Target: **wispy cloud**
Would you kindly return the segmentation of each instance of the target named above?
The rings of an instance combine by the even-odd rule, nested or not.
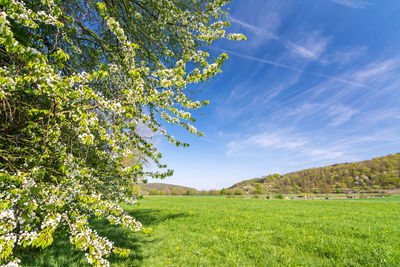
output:
[[[400,85],[400,57],[395,56],[389,59],[382,59],[372,60],[363,66],[348,68],[333,79],[328,79],[306,90],[300,90],[295,93],[287,95],[284,103],[280,102],[272,110],[273,114],[265,117],[263,123],[259,121],[256,128],[266,129],[262,131],[248,131],[237,135],[231,142],[226,145],[226,156],[257,156],[268,157],[274,155],[303,164],[325,164],[331,162],[338,162],[360,160],[360,150],[366,155],[371,155],[369,149],[380,146],[384,143],[389,147],[400,147],[400,138],[398,134],[398,125],[400,117],[400,109],[393,108],[393,104],[398,98],[396,93]],[[273,64],[288,69],[297,69],[286,65],[282,66]],[[355,86],[361,83],[367,83],[368,87]],[[261,62],[264,60],[250,57],[249,59]]]
[[[353,116],[358,113],[358,111],[348,106],[341,104],[334,103],[328,100],[324,102],[320,103],[307,102],[300,106],[294,109],[287,112],[287,115],[294,117],[298,120],[308,119],[311,117],[318,117],[322,120],[328,122],[328,126],[333,127],[339,126],[352,119]]]
[[[371,79],[375,79],[377,78],[381,79],[383,77],[380,75],[387,73],[394,68],[399,67],[395,65],[400,63],[399,58],[395,59],[391,59],[382,61],[376,61],[367,65],[367,66],[360,70],[353,73],[353,75],[354,79],[361,82],[365,82]]]
[[[295,162],[303,167],[313,163],[322,163],[320,164],[337,163],[347,161],[355,161],[360,160],[360,156],[354,156],[361,151],[368,152],[368,148],[376,144],[380,144],[383,142],[396,146],[400,145],[400,138],[393,129],[386,129],[372,133],[366,132],[362,134],[352,133],[348,133],[343,136],[335,136],[323,135],[315,133],[311,136],[295,132],[295,129],[284,130],[270,130],[250,135],[240,137],[226,145],[226,155],[230,157],[242,157],[245,155],[250,155],[256,157],[271,155],[277,155],[281,158]]]
[[[388,109],[384,108],[386,109],[381,110],[377,110],[367,111],[360,115],[358,119],[358,120],[354,125],[355,127],[359,127],[363,125],[367,125],[374,126],[379,123],[385,122],[389,122],[390,123],[396,121],[400,121],[400,109],[398,110],[392,108]]]
[[[302,158],[311,161],[318,161],[332,159],[343,159],[345,153],[330,145],[321,145],[316,142],[312,142],[310,139],[298,134],[293,133],[289,130],[279,130],[275,131],[265,131],[265,132],[247,136],[247,138],[241,139],[238,141],[234,141],[228,144],[227,147],[226,155],[231,156],[245,153],[249,153],[256,155],[258,151],[262,151],[267,150],[271,153],[284,153],[286,152],[290,155],[296,155],[296,157]]]
[[[259,37],[267,40],[272,39],[279,42],[283,47],[285,47],[294,53],[294,54],[306,59],[315,60],[319,58],[321,54],[325,51],[326,45],[327,47],[328,38],[323,37],[319,32],[303,32],[299,35],[302,37],[295,41],[288,40],[279,35],[272,30],[267,26],[261,27],[254,25],[248,23],[242,20],[230,16],[229,20],[250,31],[255,34]]]
[[[321,44],[316,44],[315,46],[308,48],[305,47],[294,43],[289,41],[290,42],[287,42],[288,45],[294,53],[304,58],[313,59],[314,59],[318,58],[321,53],[324,49],[324,46],[319,45]]]
[[[346,49],[334,51],[333,53],[325,57],[323,61],[324,65],[329,64],[337,64],[344,65],[352,63],[356,60],[366,55],[368,49],[367,46],[354,46],[356,47],[351,47]]]
[[[267,39],[279,39],[279,37],[274,34],[271,30],[268,30],[269,27],[263,26],[265,27],[261,27],[253,25],[241,20],[235,18],[231,16],[229,16],[228,19],[232,22],[237,24],[244,28],[245,28],[250,31],[257,35]]]
[[[226,153],[228,155],[234,154],[238,152],[242,152],[246,150],[263,149],[269,148],[274,149],[288,149],[290,150],[305,146],[309,141],[299,136],[290,135],[281,130],[273,132],[269,131],[248,136],[247,138],[239,140],[230,142],[227,146],[228,149]]]
[[[363,8],[369,5],[371,5],[371,3],[367,1],[361,0],[329,0],[338,4],[339,4],[352,8]]]
[[[251,56],[239,53],[232,51],[226,50],[222,50],[227,52],[230,54],[246,59],[263,63],[286,69],[292,70],[298,72],[303,70],[292,66],[280,63],[279,62],[261,58]]]
[[[344,158],[344,154],[343,152],[332,149],[327,149],[309,148],[305,148],[303,151],[305,154],[310,156],[313,161],[317,160],[318,161],[334,159],[338,159],[342,160],[343,156]]]
[[[400,77],[398,74],[400,70],[400,56],[389,59],[383,59],[373,60],[364,66],[356,68],[350,68],[335,77],[335,79],[329,79],[303,92],[305,93],[312,92],[310,99],[317,99],[329,95],[331,101],[339,103],[351,97],[353,98],[353,102],[358,102],[362,104],[371,101],[379,95],[389,91],[393,91],[395,87],[400,86]],[[335,83],[339,80],[347,81],[346,85]],[[361,87],[365,90],[360,91]],[[358,85],[364,85],[364,86],[356,86]]]
[[[255,57],[239,53],[232,51],[227,50],[223,50],[230,54],[246,59],[259,62],[261,63],[268,64],[273,66],[291,70],[297,72],[303,72],[307,73],[324,78],[331,80],[337,81],[350,85],[357,87],[367,87],[364,84],[345,79],[338,76],[334,76],[312,71],[305,71],[304,68],[297,68],[289,65],[274,61],[262,58]]]
[[[328,38],[323,37],[320,33],[316,32],[310,32],[303,35],[304,37],[296,41],[297,42],[287,41],[285,42],[288,48],[295,54],[299,56],[307,59],[314,60],[318,59],[323,52],[324,52],[328,42]]]
[[[297,83],[301,73],[297,74],[292,76],[285,81],[280,82],[277,84],[264,84],[263,82],[251,86],[245,82],[240,83],[233,87],[229,95],[220,100],[220,104],[216,108],[216,114],[220,120],[219,124],[231,123],[240,117],[246,116],[246,121],[248,121],[259,116],[259,112],[264,112],[263,107],[267,105],[281,94],[288,90]],[[253,77],[249,77],[250,81]]]
[[[359,112],[350,107],[342,105],[334,105],[329,108],[327,112],[329,114],[333,117],[332,122],[328,125],[335,127],[339,126],[344,123],[350,120],[354,115],[358,113]]]
[[[398,97],[396,93],[400,85],[400,77],[398,74],[400,70],[400,57],[395,57],[390,59],[383,59],[375,60],[364,66],[350,69],[337,76],[338,79],[351,80],[355,83],[368,84],[368,87],[359,87],[349,83],[338,83],[336,79],[329,79],[318,84],[308,89],[304,90],[293,99],[297,104],[279,112],[286,112],[286,115],[296,123],[305,122],[311,120],[319,122],[324,129],[336,128],[340,128],[347,123],[346,127],[356,126],[360,129],[373,129],[376,123],[398,121],[400,110],[395,110],[389,107],[395,103]]]
[[[335,104],[329,101],[322,103],[310,103],[308,102],[299,107],[292,111],[288,112],[288,115],[296,116],[297,120],[308,119],[311,117],[317,117],[315,116],[321,117],[325,121],[330,121],[328,125],[332,127],[336,127],[350,120],[354,115],[358,113],[358,111],[348,106],[340,104]]]

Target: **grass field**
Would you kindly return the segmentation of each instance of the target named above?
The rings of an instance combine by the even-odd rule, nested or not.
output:
[[[125,206],[127,212],[136,217],[147,227],[152,227],[151,233],[131,233],[119,227],[110,226],[103,221],[93,220],[93,224],[99,233],[109,236],[117,245],[132,249],[131,255],[125,259],[110,257],[111,266],[400,266],[400,197],[362,200],[275,200],[253,199],[228,199],[220,197],[159,196],[161,197],[144,197],[139,206],[131,207]],[[87,266],[83,253],[72,249],[66,238],[60,238],[49,248],[43,251],[32,250],[24,253],[22,264],[30,266]]]

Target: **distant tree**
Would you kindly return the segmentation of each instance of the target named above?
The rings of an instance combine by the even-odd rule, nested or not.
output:
[[[220,191],[218,190],[209,190],[209,193],[207,194],[212,195],[219,195],[220,193]]]
[[[230,190],[227,190],[226,195],[233,195],[234,191],[232,189],[228,189]]]
[[[261,184],[257,183],[255,187],[255,190],[256,194],[263,194],[263,186],[262,188]]]
[[[166,188],[160,191],[164,192],[163,193],[163,195],[171,195],[172,193],[170,189],[168,188]]]
[[[227,195],[228,193],[228,191],[224,188],[223,188],[218,192],[222,195]]]
[[[160,195],[160,191],[155,189],[151,189],[153,190],[150,190],[149,195]]]
[[[242,195],[246,193],[242,190],[243,189],[238,188],[236,190],[235,188],[234,194],[237,195]]]
[[[191,189],[190,190],[186,190],[185,194],[188,195],[194,195],[198,194],[197,190]]]
[[[328,194],[332,192],[332,190],[331,186],[327,185],[329,184],[323,183],[320,188],[320,192],[323,193],[324,193]]]

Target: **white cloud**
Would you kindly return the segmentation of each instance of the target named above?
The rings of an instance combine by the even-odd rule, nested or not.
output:
[[[246,153],[254,155],[258,153],[265,153],[267,150],[269,153],[278,154],[287,153],[290,155],[303,160],[314,162],[314,161],[331,160],[341,160],[348,157],[344,152],[337,149],[335,145],[320,144],[318,141],[307,138],[302,135],[294,133],[288,130],[280,130],[276,131],[267,131],[249,136],[242,140],[230,142],[227,146],[226,155],[231,156]]]
[[[382,110],[375,110],[367,112],[364,112],[360,118],[359,118],[357,123],[360,125],[367,125],[365,124],[371,125],[371,126],[376,124],[379,123],[387,121],[400,120],[400,112],[399,110],[391,109],[384,109]]]
[[[264,148],[280,148],[293,149],[304,146],[304,145],[309,142],[301,138],[296,138],[289,136],[284,136],[279,134],[275,134],[265,133],[264,134],[260,134],[254,135],[250,137],[247,139],[247,143],[255,145]]]
[[[295,42],[287,40],[274,32],[277,25],[271,26],[268,23],[262,27],[251,24],[233,17],[229,15],[229,20],[233,23],[237,24],[246,29],[252,32],[258,36],[262,38],[267,40],[272,39],[278,41],[282,45],[290,50],[295,54],[303,58],[314,60],[318,59],[320,55],[324,52],[328,42],[328,39],[324,37],[318,32],[302,32],[301,34],[302,38],[301,38]]]
[[[305,58],[314,59],[318,57],[321,52],[320,53],[321,48],[317,46],[316,47],[315,49],[311,48],[311,49],[306,48],[300,45],[298,45],[292,42],[288,42],[289,47],[291,48],[293,52],[294,52],[298,55]],[[318,52],[318,56],[317,54]]]
[[[232,51],[224,50],[230,54],[232,54],[238,56],[242,58],[267,64],[282,68],[283,68],[295,71],[302,71],[302,69],[301,69],[284,64],[274,61],[257,57],[250,56]]]
[[[266,106],[285,91],[289,91],[291,87],[297,83],[302,73],[298,72],[285,80],[279,83],[269,80],[259,80],[255,83],[250,85],[248,81],[254,80],[252,74],[244,81],[239,83],[231,89],[230,94],[220,99],[216,111],[220,124],[230,123],[238,119],[239,117],[244,118],[249,121],[258,117],[265,106]]]
[[[344,72],[321,83],[303,92],[306,94],[309,93],[309,99],[315,102],[319,98],[329,95],[330,101],[333,103],[341,103],[346,100],[350,99],[354,102],[356,101],[360,103],[373,103],[373,99],[380,95],[396,90],[400,85],[399,73],[400,69],[400,55],[391,59],[381,59],[373,61],[363,67],[353,68],[354,69],[349,68]],[[323,75],[316,73],[315,75]],[[337,83],[337,81],[341,81],[341,83]]]
[[[394,67],[395,67],[395,60],[389,59],[391,60],[387,60],[379,62],[374,62],[368,65],[362,69],[355,72],[352,76],[353,76],[355,80],[362,82],[366,82],[370,79],[379,79],[379,81],[382,77],[383,76],[381,75],[386,73]]]
[[[396,130],[392,129],[387,129],[374,132],[364,132],[360,134],[356,130],[353,132],[348,132],[344,135],[325,135],[315,132],[312,135],[304,133],[297,133],[287,129],[285,130],[270,130],[240,138],[240,135],[236,140],[229,143],[226,147],[226,156],[242,157],[244,155],[249,155],[259,157],[268,157],[276,155],[278,157],[293,161],[296,165],[299,161],[306,165],[310,163],[320,162],[325,164],[329,161],[334,163],[360,160],[354,154],[355,150],[359,152],[364,150],[367,152],[370,147],[377,143],[381,144],[383,142],[396,146],[400,145],[400,138]]]
[[[344,157],[344,153],[340,151],[336,151],[331,149],[320,149],[306,148],[304,151],[304,153],[310,156],[312,160],[318,160],[318,161],[322,160],[337,159],[341,159]]]
[[[295,54],[301,57],[312,60],[317,60],[325,50],[328,43],[328,38],[323,37],[320,33],[316,32],[311,32],[302,34],[303,37],[295,42],[289,41],[286,42],[286,46]]]
[[[354,115],[358,113],[359,112],[347,106],[341,105],[335,105],[328,108],[328,114],[332,116],[332,121],[330,124],[330,126],[336,127],[350,120],[353,116]]]
[[[358,63],[355,61],[367,55],[368,46],[356,46],[354,47],[349,47],[339,50],[333,51],[325,56],[320,62],[324,65],[329,65],[333,64],[338,65],[345,65],[353,63]]]
[[[348,106],[341,104],[335,104],[329,101],[321,103],[313,103],[307,102],[300,106],[286,113],[291,116],[296,116],[297,120],[308,119],[311,117],[315,118],[319,118],[330,122],[328,125],[332,127],[337,127],[350,120],[354,115],[358,113],[358,111]]]
[[[369,5],[371,5],[371,3],[367,1],[361,0],[329,0],[338,4],[339,4],[352,8],[363,8]]]
[[[288,134],[284,131],[280,131],[272,132],[269,131],[267,132],[251,135],[243,140],[235,141],[230,142],[227,147],[228,149],[226,153],[228,155],[230,155],[248,150],[261,149],[290,149],[288,150],[296,149],[302,147],[308,143],[309,141],[299,136]]]
[[[304,71],[304,68],[298,68],[285,64],[283,64],[279,62],[257,57],[250,56],[232,51],[220,49],[221,50],[233,55],[246,59],[278,67],[295,71],[296,72],[303,72],[311,74],[317,76],[325,78],[343,83],[357,87],[367,87],[363,84],[359,83],[343,78],[340,76],[335,76],[327,75],[322,73],[310,71]]]
[[[335,54],[335,56],[333,61],[338,63],[347,64],[352,62],[362,56],[366,54],[367,50],[368,50],[366,46],[358,46],[342,51],[337,51]]]
[[[233,23],[237,24],[246,29],[249,30],[255,34],[262,37],[266,39],[279,39],[279,37],[274,34],[268,25],[261,27],[250,24],[242,20],[237,19],[231,16],[229,16],[228,19]]]

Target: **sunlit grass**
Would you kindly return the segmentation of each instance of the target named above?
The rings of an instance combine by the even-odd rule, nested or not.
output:
[[[252,199],[228,199],[221,197],[209,197],[165,196],[163,197],[147,197],[142,200],[139,206],[125,207],[128,212],[153,230],[149,233],[132,233],[119,227],[110,226],[103,221],[93,220],[93,225],[99,233],[107,236],[119,246],[132,249],[131,255],[125,259],[110,257],[111,266],[334,266],[400,266],[400,197],[380,199],[356,200],[274,200]],[[24,254],[23,265],[40,266],[87,266],[84,254],[71,248],[66,238],[60,238],[48,249],[38,252],[33,250]]]

